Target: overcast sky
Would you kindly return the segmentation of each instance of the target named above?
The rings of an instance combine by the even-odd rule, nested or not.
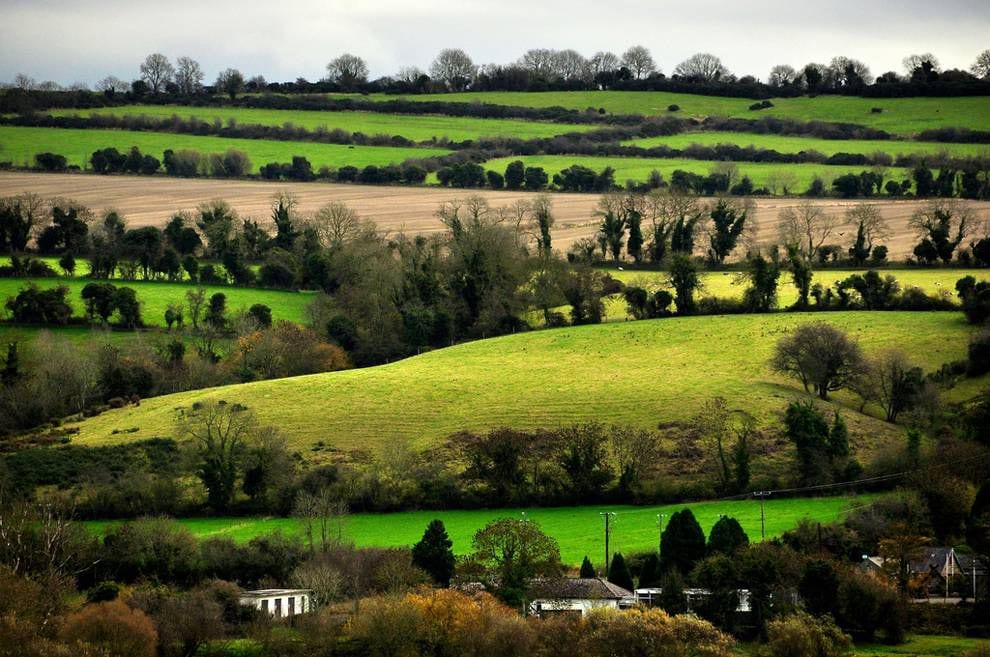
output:
[[[258,2],[243,0],[0,0],[0,80],[10,80],[21,71],[39,80],[93,83],[110,74],[128,80],[138,77],[138,65],[145,55],[158,50],[173,59],[186,54],[201,62],[209,83],[222,68],[237,67],[248,76],[260,74],[270,81],[321,78],[327,61],[344,51],[361,55],[369,64],[372,78],[393,73],[406,64],[427,69],[437,51],[444,47],[463,47],[477,64],[514,62],[524,50],[536,47],[573,48],[588,56],[601,49],[620,53],[631,44],[647,45],[663,72],[669,73],[679,61],[699,50],[715,53],[737,75],[750,73],[764,78],[772,64],[788,63],[797,67],[810,61],[825,62],[838,53],[866,61],[874,74],[901,69],[901,59],[910,53],[933,52],[945,67],[969,68],[979,52],[990,47],[990,6],[986,0],[905,0],[895,3],[861,0],[810,3],[799,0],[751,2],[704,0],[482,0],[285,0]]]

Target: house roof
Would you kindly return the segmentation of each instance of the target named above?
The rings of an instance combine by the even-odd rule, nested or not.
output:
[[[546,599],[591,599],[618,600],[633,597],[633,593],[602,578],[562,578],[534,580],[531,584],[530,595],[535,598]]]
[[[954,557],[953,574],[972,574],[975,567],[976,575],[983,575],[987,573],[988,562],[986,557],[978,555],[968,554],[957,551],[950,547],[937,546],[927,548],[922,558],[910,563],[910,571],[917,574],[926,574],[932,572],[942,572],[945,568],[950,554]],[[885,560],[881,557],[873,556],[864,561],[864,565],[871,566],[877,568],[882,568]]]

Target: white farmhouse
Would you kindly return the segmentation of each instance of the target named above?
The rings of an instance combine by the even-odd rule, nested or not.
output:
[[[583,616],[593,609],[623,609],[635,605],[635,599],[632,592],[600,578],[564,578],[560,579],[537,580],[533,582],[530,589],[531,602],[529,606],[530,613],[543,617],[556,614]]]
[[[242,605],[251,606],[279,618],[287,618],[311,611],[311,591],[303,589],[262,589],[264,590],[245,591],[241,593],[239,601]]]

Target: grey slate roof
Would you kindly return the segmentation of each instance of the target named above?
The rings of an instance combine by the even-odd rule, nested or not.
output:
[[[531,583],[530,592],[531,597],[541,599],[558,599],[562,600],[575,599],[610,600],[619,600],[635,596],[632,592],[601,578],[560,578],[535,580]]]

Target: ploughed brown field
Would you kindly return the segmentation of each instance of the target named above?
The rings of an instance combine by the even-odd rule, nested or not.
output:
[[[483,196],[494,206],[511,204],[521,199],[532,199],[536,194],[529,192],[454,189],[419,187],[215,180],[10,172],[0,172],[0,197],[29,192],[46,197],[69,197],[95,210],[114,208],[123,214],[131,226],[155,225],[163,226],[172,214],[181,210],[193,211],[199,203],[219,198],[226,200],[243,217],[267,219],[273,194],[286,190],[298,200],[301,213],[312,212],[322,205],[335,200],[344,202],[363,218],[372,220],[383,230],[416,234],[441,231],[444,227],[434,214],[440,203],[476,194]],[[596,234],[598,222],[593,213],[598,199],[596,194],[552,193],[555,219],[554,240],[556,249],[565,249],[576,240]],[[915,200],[872,200],[880,207],[895,235],[886,242],[892,259],[903,259],[909,255],[917,239],[907,222],[924,202]],[[777,241],[777,223],[779,210],[803,202],[793,198],[754,199],[757,226],[756,241],[769,245]],[[841,216],[847,207],[858,202],[834,199],[818,199],[816,203]],[[990,202],[970,202],[980,221],[990,221]],[[851,228],[842,227],[832,242],[846,246],[855,238]],[[704,246],[703,235],[697,242]]]

